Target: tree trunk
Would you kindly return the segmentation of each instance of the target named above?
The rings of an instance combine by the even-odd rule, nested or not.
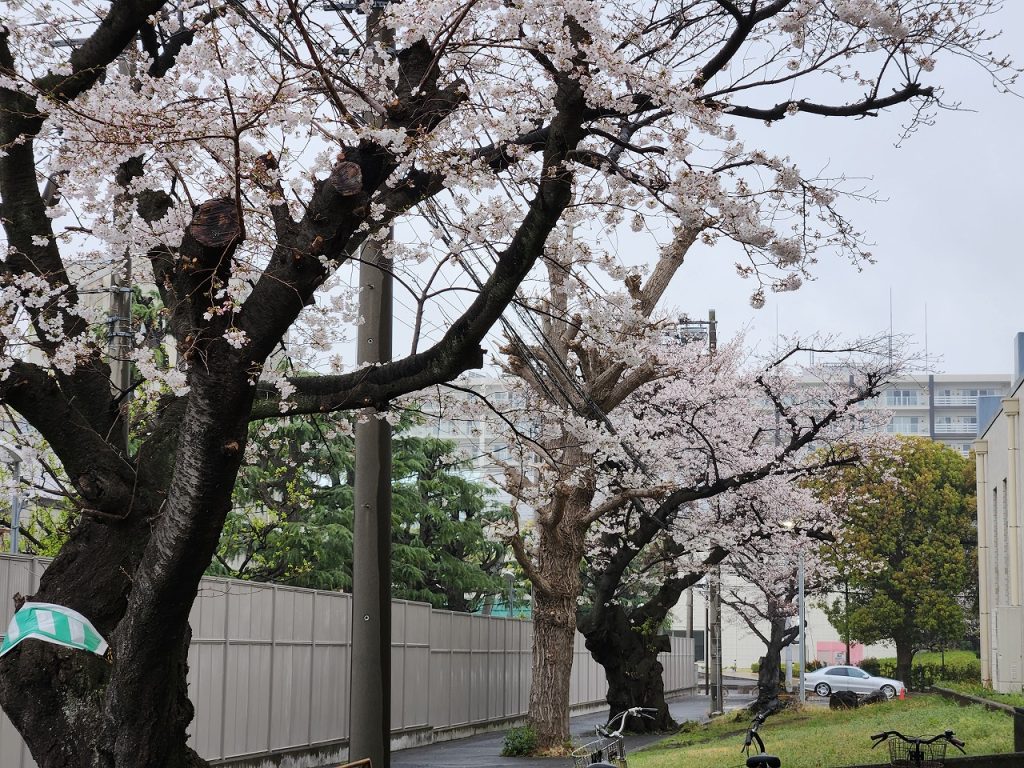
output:
[[[39,590],[31,599],[70,607],[86,616],[110,644],[107,658],[31,640],[19,644],[0,660],[0,703],[26,741],[39,768],[197,768],[206,764],[185,744],[194,709],[187,696],[188,616],[202,576],[214,553],[244,448],[251,391],[244,375],[235,375],[211,362],[206,375],[193,377],[185,415],[176,423],[177,447],[172,478],[152,477],[151,466],[168,466],[167,456],[137,457],[139,485],[132,508],[125,510],[123,519],[98,522],[87,515],[41,579]],[[158,505],[146,502],[152,498],[163,499]]]
[[[0,701],[16,728],[22,733],[39,768],[106,768],[110,766],[145,765],[190,768],[205,765],[186,744],[186,730],[194,714],[186,692],[187,654],[191,634],[186,623],[176,631],[167,626],[170,649],[157,669],[151,670],[152,679],[168,680],[168,684],[142,685],[132,692],[130,706],[137,710],[134,725],[155,749],[144,749],[140,755],[160,755],[149,762],[117,762],[114,757],[120,728],[105,707],[113,702],[105,696],[119,670],[132,664],[131,658],[112,650],[106,659],[91,654],[29,640],[18,645],[0,661]],[[69,606],[88,617],[114,649],[118,604],[123,612],[126,593],[130,586],[127,574],[135,571],[140,553],[132,543],[143,540],[144,532],[135,528],[113,529],[87,520],[76,530],[73,541],[44,573],[38,593],[30,599]]]
[[[529,723],[537,735],[539,750],[556,750],[569,743],[569,700],[575,629],[575,596],[564,595],[553,596],[537,593],[534,612],[533,658],[530,696]]]
[[[896,666],[895,677],[904,683],[908,690],[912,687],[912,663],[915,652],[911,643],[907,641],[895,638],[896,650]]]
[[[538,525],[539,536],[536,567],[539,583],[535,583],[534,624],[529,721],[537,736],[539,751],[558,751],[570,742],[569,722],[569,696],[575,634],[577,600],[581,591],[580,564],[584,554],[584,537],[578,521],[588,508],[594,492],[576,488],[569,494],[558,525]]]
[[[663,669],[657,655],[671,650],[669,637],[656,633],[661,621],[648,621],[639,626],[634,625],[621,605],[610,605],[603,611],[601,625],[593,628],[586,626],[586,644],[594,659],[604,668],[608,685],[609,718],[629,708],[638,706],[656,710],[654,719],[636,718],[627,722],[628,730],[636,732],[652,732],[674,730],[679,726],[671,716],[665,697]]]
[[[786,617],[773,617],[770,622],[770,630],[765,654],[760,660],[758,675],[758,696],[750,708],[758,712],[776,708],[778,699],[782,689],[783,672],[781,664],[782,651],[790,644],[797,633],[796,629],[786,630]]]

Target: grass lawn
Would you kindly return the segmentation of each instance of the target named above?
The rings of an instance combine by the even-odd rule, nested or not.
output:
[[[960,650],[949,650],[944,652],[944,663],[948,666],[966,665],[972,663],[978,663],[978,658],[972,651]],[[913,665],[919,665],[930,664],[938,666],[943,662],[943,653],[936,651],[920,651],[914,655]]]
[[[783,768],[823,768],[829,766],[863,765],[888,762],[888,751],[884,745],[872,751],[870,735],[887,730],[897,730],[909,735],[934,735],[950,728],[965,742],[968,755],[1013,752],[1013,720],[1005,714],[986,711],[980,706],[963,707],[934,695],[916,694],[904,701],[897,700],[846,711],[809,706],[801,712],[786,712],[769,718],[760,731],[768,752],[780,756]],[[740,749],[750,718],[727,715],[706,726],[673,736],[664,741],[629,756],[629,768],[727,768],[744,765]]]
[[[1024,708],[1024,693],[1000,693],[984,686],[980,683],[968,683],[956,681],[945,681],[939,680],[934,685],[992,701]]]

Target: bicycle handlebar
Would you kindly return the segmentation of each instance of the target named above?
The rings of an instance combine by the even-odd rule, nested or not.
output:
[[[654,715],[658,710],[654,708],[633,707],[617,714],[611,718],[606,724],[597,726],[597,732],[601,735],[607,737],[618,737],[622,735],[624,731],[626,721],[628,717],[644,717],[648,719],[655,719]],[[619,722],[619,727],[615,730],[608,729],[617,719]]]
[[[772,706],[756,714],[752,720],[751,724],[746,733],[743,746],[741,752],[748,753],[751,746],[756,742],[758,748],[761,753],[765,751],[764,743],[758,732],[760,727],[766,720],[771,715],[777,710]]]
[[[963,748],[966,743],[956,738],[952,730],[948,730],[943,733],[939,734],[927,739],[920,737],[908,737],[897,731],[887,731],[870,736],[874,742],[872,749],[891,738],[896,737],[907,743],[919,745],[924,745],[933,743],[940,740],[944,740],[966,754]]]

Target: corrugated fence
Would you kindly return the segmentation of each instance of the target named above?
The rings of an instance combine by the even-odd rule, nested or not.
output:
[[[193,638],[189,654],[189,691],[197,712],[192,727],[192,746],[208,761],[227,762],[341,744],[348,739],[351,597],[346,594],[205,577],[192,611]],[[447,731],[499,723],[524,715],[528,706],[532,632],[530,621],[437,611],[425,604],[394,600],[392,606],[392,731],[422,742]],[[33,593],[46,562],[27,557],[0,556],[0,628],[5,630],[13,612],[11,595]],[[571,703],[576,706],[603,702],[607,690],[602,669],[592,659],[577,634],[571,684]],[[667,691],[686,690],[696,685],[691,641],[674,633],[671,653],[662,656]],[[0,767],[29,768],[35,766],[20,738],[5,716],[0,715]]]

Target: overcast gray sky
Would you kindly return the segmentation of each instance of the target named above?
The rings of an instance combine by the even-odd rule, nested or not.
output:
[[[1009,373],[1012,365],[1012,334],[1024,330],[1024,193],[1024,98],[997,92],[985,72],[965,61],[943,59],[932,75],[946,88],[945,101],[962,103],[965,112],[939,112],[935,126],[925,127],[897,148],[904,109],[874,119],[825,121],[811,117],[785,121],[767,130],[765,147],[776,154],[789,154],[808,172],[829,165],[829,172],[869,178],[866,187],[877,190],[883,202],[843,205],[871,242],[877,262],[859,273],[847,261],[822,259],[815,280],[792,294],[771,295],[764,310],[749,308],[749,282],[737,280],[732,265],[735,259],[720,246],[694,254],[667,300],[695,316],[714,306],[726,337],[749,325],[749,339],[763,348],[774,339],[777,318],[781,334],[820,331],[859,335],[887,331],[891,287],[894,331],[911,334],[923,350],[927,312],[928,353],[941,356],[935,368],[948,373]],[[1008,53],[1018,65],[1024,63],[1024,1],[1010,0],[994,22],[1005,31],[993,50]]]

